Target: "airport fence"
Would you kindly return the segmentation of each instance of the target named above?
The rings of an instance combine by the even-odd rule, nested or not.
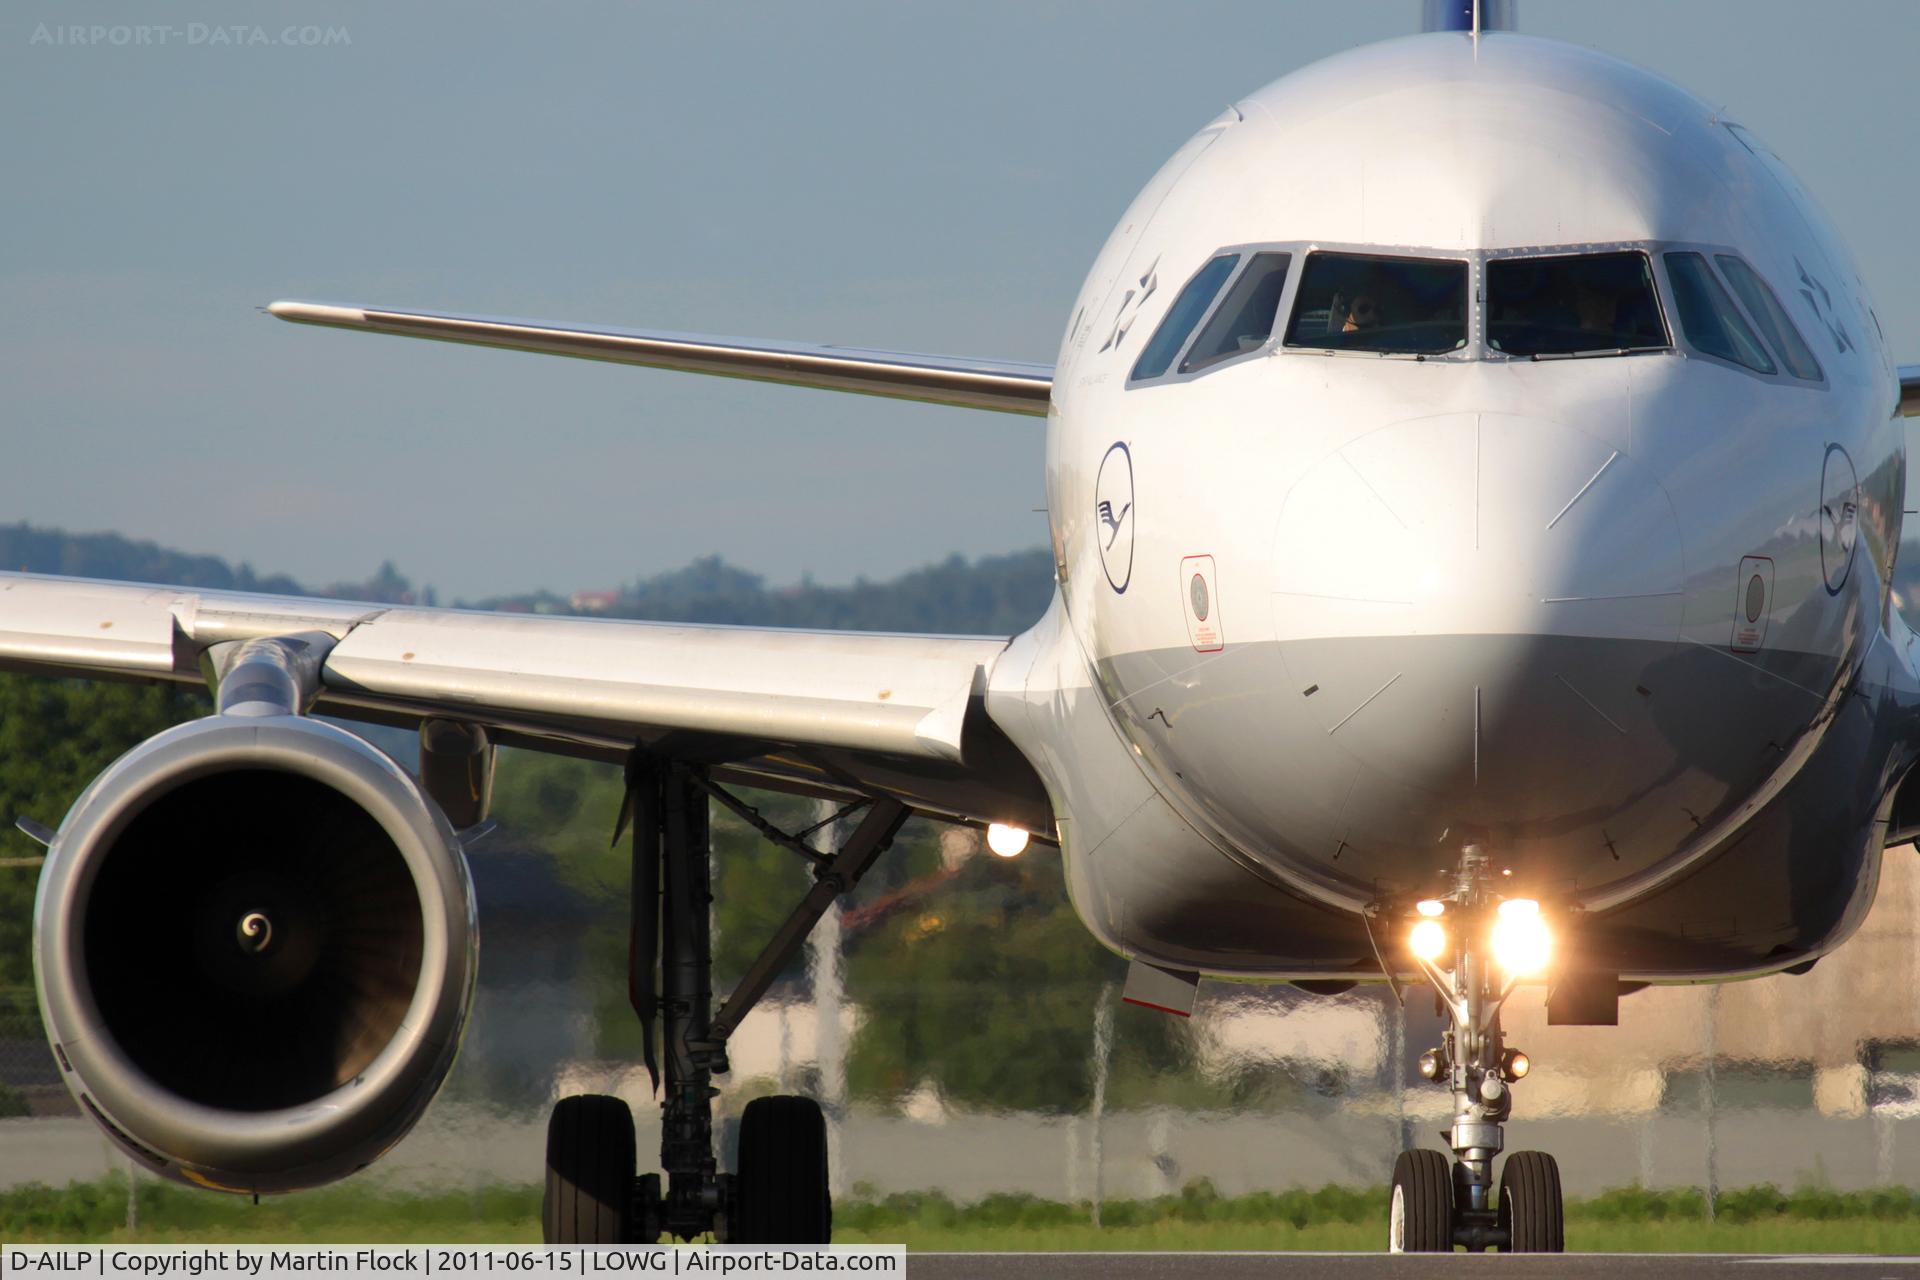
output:
[[[40,1020],[35,993],[31,987],[0,987],[0,1119],[55,1115],[71,1116],[78,1113],[63,1083]]]

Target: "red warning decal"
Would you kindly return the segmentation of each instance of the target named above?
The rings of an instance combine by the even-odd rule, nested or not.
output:
[[[1218,652],[1224,648],[1224,637],[1214,561],[1210,555],[1189,556],[1182,560],[1180,578],[1189,638],[1194,649],[1199,652]]]
[[[1741,560],[1738,574],[1731,644],[1732,651],[1746,653],[1758,652],[1763,646],[1770,616],[1774,578],[1774,564],[1770,558],[1748,556]]]

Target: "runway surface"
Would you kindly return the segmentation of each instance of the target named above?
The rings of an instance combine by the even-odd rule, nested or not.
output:
[[[1749,1280],[1833,1280],[1837,1278],[1920,1277],[1920,1257],[1805,1256],[1668,1254],[1477,1255],[1410,1256],[1298,1253],[914,1253],[908,1255],[908,1273],[917,1278],[1006,1278],[1038,1276],[1093,1280],[1284,1280],[1306,1277],[1357,1280],[1496,1275],[1508,1280],[1569,1277],[1614,1280],[1663,1280],[1667,1277],[1745,1277]]]

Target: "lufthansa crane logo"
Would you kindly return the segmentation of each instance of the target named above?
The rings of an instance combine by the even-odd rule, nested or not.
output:
[[[1130,582],[1134,542],[1134,481],[1129,448],[1124,442],[1115,442],[1107,450],[1097,475],[1095,495],[1095,534],[1108,582],[1116,593],[1125,593]]]
[[[1821,558],[1826,587],[1830,595],[1838,595],[1846,584],[1857,540],[1860,495],[1856,472],[1851,460],[1843,448],[1837,444],[1829,446],[1823,470],[1821,504],[1819,520]]]

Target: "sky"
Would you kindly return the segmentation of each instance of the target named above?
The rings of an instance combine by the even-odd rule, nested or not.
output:
[[[283,296],[1051,362],[1081,277],[1132,194],[1188,135],[1254,88],[1332,52],[1418,30],[1418,0],[878,3],[826,0],[517,4],[14,0],[0,24],[0,384],[11,445],[0,468],[0,520],[138,536],[318,582],[364,577],[386,558],[448,597],[613,586],[714,552],[775,582],[887,577],[956,552],[975,557],[1043,545],[1042,424],[1035,419],[291,326],[258,311]],[[1920,361],[1920,238],[1908,229],[1919,183],[1909,81],[1920,3],[1837,0],[1519,0],[1519,29],[1604,49],[1675,78],[1768,140],[1828,209],[1862,266],[1899,359]]]

